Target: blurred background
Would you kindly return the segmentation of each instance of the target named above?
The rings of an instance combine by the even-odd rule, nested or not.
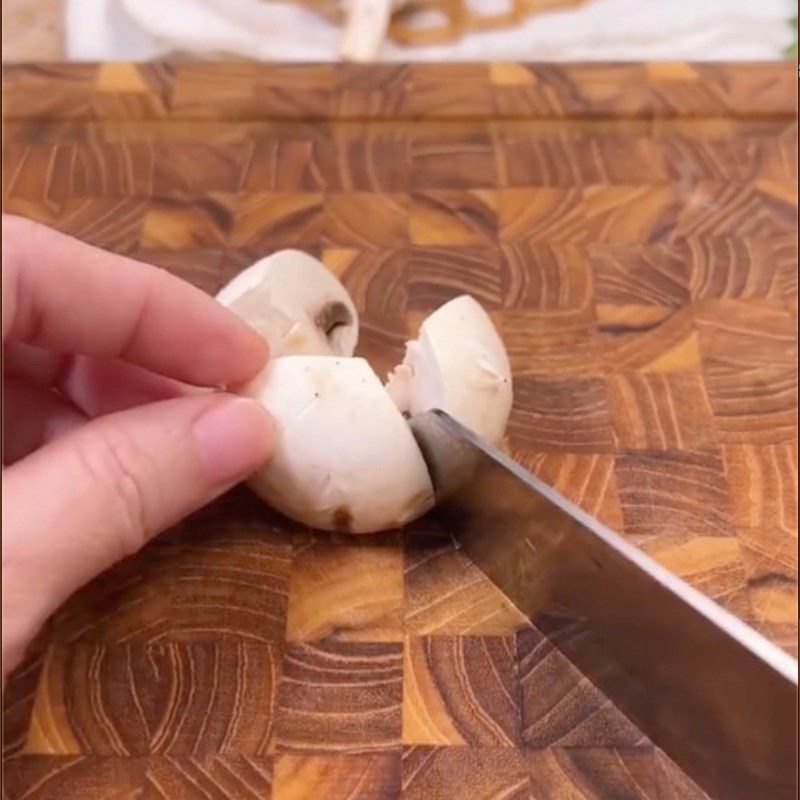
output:
[[[381,9],[392,4],[393,19],[386,34],[360,47],[366,60],[393,61],[500,60],[556,61],[595,60],[776,60],[795,56],[797,0],[347,0],[357,6],[370,30],[387,27],[380,19]],[[348,14],[342,0],[3,0],[3,58],[6,63],[30,60],[147,60],[157,58],[250,58],[286,61],[330,61],[342,56],[342,27]]]

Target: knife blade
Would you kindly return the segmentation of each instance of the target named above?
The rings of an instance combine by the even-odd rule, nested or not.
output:
[[[796,799],[798,661],[670,572],[442,411],[431,411],[410,418],[410,425],[428,465],[439,505],[434,512],[468,555],[502,591],[601,691],[715,800],[792,800]]]

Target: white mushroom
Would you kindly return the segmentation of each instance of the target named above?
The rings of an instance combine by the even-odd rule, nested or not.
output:
[[[239,315],[268,340],[273,358],[282,355],[329,355],[352,356],[358,337],[358,315],[354,303],[340,282],[321,262],[309,255],[296,250],[284,250],[260,260],[239,274],[217,294],[217,300]]]
[[[345,4],[346,12],[344,29],[340,45],[340,54],[343,59],[359,62],[367,62],[375,60],[386,37],[392,14],[401,7],[406,4],[406,0],[346,0]]]
[[[408,425],[364,358],[337,358],[314,356],[288,356],[273,361],[243,392],[259,400],[275,418],[277,434],[275,453],[271,463],[251,479],[253,489],[278,511],[315,528],[362,533],[400,526],[425,513],[433,504],[433,491],[427,467]]]
[[[391,374],[385,388],[365,360],[352,357],[359,329],[356,309],[341,283],[317,260],[296,251],[284,251],[265,258],[240,274],[219,293],[218,298],[269,339],[274,359],[241,393],[261,401],[276,420],[276,445],[273,460],[250,479],[251,486],[268,503],[291,518],[316,528],[364,533],[400,526],[425,513],[434,503],[434,488],[427,461],[405,417],[439,407],[480,435],[496,443],[504,433],[511,406],[511,377],[506,351],[488,315],[472,297],[461,296],[445,304],[422,323],[418,339],[408,343],[405,359]],[[445,467],[451,477],[467,476],[470,461],[458,457],[455,464],[436,465],[438,471]]]
[[[385,387],[401,411],[413,416],[435,408],[443,410],[467,427],[493,443],[497,443],[504,434],[512,403],[512,387],[509,361],[503,344],[488,315],[472,297],[464,295],[450,301],[429,316],[421,326],[418,339],[408,343],[404,360],[390,375]]]

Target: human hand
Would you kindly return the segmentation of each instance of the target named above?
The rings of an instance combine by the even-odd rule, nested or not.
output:
[[[30,221],[6,216],[3,220],[3,290],[4,404],[2,514],[2,651],[4,676],[22,660],[27,646],[50,615],[74,591],[115,562],[137,551],[149,538],[246,477],[270,457],[274,430],[266,412],[255,402],[213,390],[236,385],[253,376],[268,360],[267,344],[235,316],[200,291],[159,269],[95,249]]]

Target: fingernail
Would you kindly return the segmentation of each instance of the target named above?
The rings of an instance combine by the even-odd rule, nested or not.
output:
[[[224,401],[214,406],[197,419],[194,425],[194,435],[200,449],[209,480],[213,484],[233,483],[246,477],[267,461],[271,451],[274,427],[271,418],[263,407],[253,400],[238,398]]]

